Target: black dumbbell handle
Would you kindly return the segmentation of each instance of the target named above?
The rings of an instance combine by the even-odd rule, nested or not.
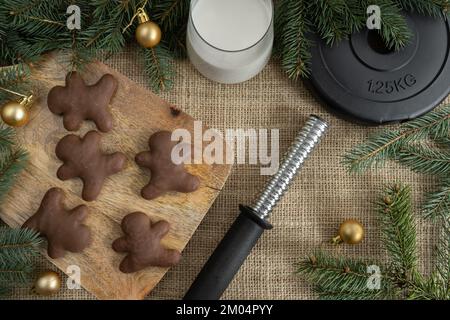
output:
[[[218,300],[226,289],[264,231],[272,227],[268,222],[259,218],[251,208],[244,206],[240,206],[241,212],[213,253],[189,289],[184,298],[186,300]]]

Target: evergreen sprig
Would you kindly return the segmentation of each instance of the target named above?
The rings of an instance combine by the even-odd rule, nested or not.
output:
[[[423,216],[428,219],[430,219],[435,222],[441,219],[447,220],[450,219],[450,178],[447,177],[443,179],[437,191],[432,192],[428,195],[426,200],[422,207]]]
[[[306,17],[307,8],[302,1],[297,1],[281,0],[280,5],[276,12],[276,29],[284,31],[278,33],[275,38],[280,44],[279,54],[281,57],[282,68],[286,71],[289,77],[295,80],[302,76],[307,76],[308,72],[307,64],[309,64],[311,56],[309,49],[310,43],[306,36],[309,31],[308,21]],[[292,12],[292,15],[286,15],[286,12]]]
[[[20,282],[26,281],[33,268],[31,258],[37,254],[41,239],[36,232],[28,229],[12,229],[8,227],[0,227],[0,295],[7,293],[11,287]],[[0,125],[0,201],[4,198],[14,182],[17,176],[24,168],[27,162],[28,155],[25,150],[16,145],[15,132],[12,128]]]
[[[365,142],[359,145],[344,155],[343,162],[349,171],[361,173],[373,167],[379,167],[388,159],[395,160],[417,172],[436,176],[440,183],[436,190],[427,195],[422,211],[424,216],[434,221],[441,217],[450,217],[450,179],[448,178],[450,171],[450,105],[445,105],[423,116],[405,123],[392,129],[387,129],[375,134]]]
[[[14,229],[7,227],[0,227],[0,262],[6,264],[13,261],[20,263],[29,263],[30,259],[31,258],[37,255],[39,246],[42,241],[38,233],[30,229]]]
[[[416,273],[417,262],[416,241],[416,226],[412,210],[411,191],[409,187],[405,187],[397,185],[386,188],[378,201],[377,205],[378,215],[382,230],[383,242],[390,257],[390,264],[391,272],[395,274],[398,281],[406,285]]]
[[[145,72],[150,80],[150,84],[154,91],[168,90],[172,87],[173,83],[174,71],[171,58],[168,49],[161,44],[155,48],[148,49],[144,49],[143,52],[145,64]]]
[[[0,227],[0,295],[6,294],[13,287],[22,282],[28,281],[30,275],[33,270],[32,258],[36,256],[38,253],[39,246],[42,240],[37,232],[29,229],[14,229],[7,227]]]
[[[15,181],[15,179],[20,172],[24,169],[28,161],[28,155],[26,151],[20,148],[9,152],[3,153],[0,156],[0,202],[9,190]]]
[[[428,299],[439,299],[446,300],[450,299],[450,226],[448,218],[444,224],[443,222],[438,246],[435,251],[436,257],[435,269],[430,276],[426,277],[419,273],[417,265],[416,225],[412,210],[411,191],[409,187],[397,184],[385,187],[377,202],[377,214],[381,225],[382,239],[388,253],[389,263],[384,266],[380,261],[366,261],[334,256],[322,251],[315,252],[297,264],[297,272],[308,281],[314,283],[314,289],[321,299],[349,300],[362,299]],[[375,267],[379,273],[375,279],[379,286],[375,287],[373,270],[369,267]]]
[[[441,172],[436,164],[445,153],[442,151],[431,151],[431,149],[424,146],[420,147],[412,146],[411,142],[416,144],[423,141],[446,139],[450,136],[450,105],[447,105],[430,112],[423,116],[400,125],[398,128],[384,130],[374,135],[364,142],[345,154],[343,162],[350,172],[363,172],[369,169],[375,165],[382,165],[386,159],[400,160],[411,167],[417,170],[425,170],[423,166],[428,165],[434,168],[432,171]],[[412,156],[408,154],[408,150],[419,152]],[[432,153],[439,158],[428,158]]]
[[[368,272],[370,266],[374,265],[381,266],[371,261],[364,261],[332,256],[322,251],[316,251],[306,258],[302,260],[296,265],[298,274],[314,284],[315,291],[321,299],[343,300],[384,299],[391,299],[397,296],[395,284],[390,277],[384,277],[380,278],[380,289],[371,289],[370,285],[372,273]],[[385,267],[380,267],[381,274],[385,274]]]
[[[409,167],[414,171],[421,173],[443,176],[450,175],[450,149],[446,150],[435,148],[422,144],[423,145],[415,144],[406,145],[401,148],[398,157],[398,161],[403,164]]]
[[[97,0],[11,0],[0,2],[0,66],[24,63],[37,62],[44,53],[53,50],[72,50],[70,68],[79,69],[91,61],[120,51],[129,43],[135,43],[133,32],[135,26],[126,28],[132,21],[138,8],[144,8],[149,14],[151,19],[160,25],[163,33],[162,44],[163,48],[143,53],[142,58],[145,62],[150,86],[157,91],[171,88],[167,81],[161,81],[162,78],[170,79],[174,76],[172,68],[161,68],[161,63],[176,58],[186,56],[186,47],[185,38],[190,6],[190,0],[129,0],[125,1]],[[411,34],[400,10],[404,9],[438,17],[449,10],[449,0],[319,0],[315,1],[301,0],[280,0],[276,2],[275,33],[276,40],[274,51],[281,59],[281,65],[291,79],[308,76],[311,42],[308,35],[314,31],[330,45],[348,37],[351,33],[363,29],[367,18],[366,10],[368,5],[379,4],[382,14],[382,25],[380,33],[388,47],[399,49],[406,44]],[[66,28],[67,6],[75,4],[81,8],[81,30],[70,31]]]
[[[276,5],[275,34],[275,53],[280,57],[282,66],[290,78],[295,79],[308,74],[310,45],[314,45],[309,39],[308,34],[314,32],[328,44],[332,45],[341,40],[346,38],[352,33],[365,27],[367,18],[366,10],[369,5],[379,5],[381,13],[381,29],[378,31],[384,41],[387,48],[398,50],[407,45],[411,37],[411,32],[402,13],[402,9],[436,17],[443,17],[442,12],[448,12],[449,0],[326,0],[308,1],[288,0],[279,0]]]

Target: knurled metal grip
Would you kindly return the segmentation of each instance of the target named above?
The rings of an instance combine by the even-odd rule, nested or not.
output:
[[[312,151],[317,146],[328,127],[327,123],[323,120],[315,115],[311,115],[303,128],[299,133],[285,155],[277,173],[271,178],[254,202],[254,205],[251,206],[260,218],[266,220],[270,215],[273,209],[282,197]]]

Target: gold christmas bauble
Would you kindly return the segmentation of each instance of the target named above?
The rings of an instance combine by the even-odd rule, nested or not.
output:
[[[342,242],[349,244],[357,244],[361,242],[363,240],[364,236],[364,229],[362,225],[362,224],[355,220],[352,219],[344,221],[340,226],[339,229],[339,238],[340,238]]]
[[[151,21],[146,13],[142,11],[138,14],[138,18],[139,24],[136,30],[135,35],[136,40],[142,47],[147,48],[152,48],[158,45],[161,39],[162,33],[160,27],[155,23]]]
[[[45,271],[39,275],[32,289],[32,291],[39,295],[46,296],[51,295],[56,293],[60,290],[61,286],[61,279],[58,273],[51,271]]]
[[[21,127],[28,123],[29,119],[29,111],[25,103],[22,103],[14,101],[10,101],[3,106],[1,110],[1,117],[4,122],[8,125],[16,127]]]

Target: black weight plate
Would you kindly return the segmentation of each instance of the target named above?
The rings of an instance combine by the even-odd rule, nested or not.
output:
[[[390,51],[385,48],[376,30],[370,31],[366,29],[356,34],[332,47],[328,46],[316,36],[312,35],[315,44],[312,48],[311,74],[308,80],[317,94],[329,107],[338,112],[364,122],[379,123],[408,120],[419,116],[431,110],[447,97],[450,92],[450,58],[449,54],[450,34],[450,25],[448,20],[432,18],[410,13],[405,15],[413,36],[409,44],[400,51]]]

